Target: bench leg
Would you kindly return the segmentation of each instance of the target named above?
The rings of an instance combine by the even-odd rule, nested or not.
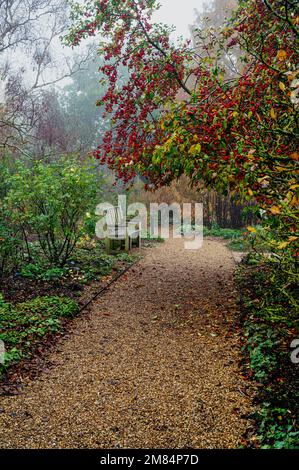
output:
[[[128,233],[126,233],[125,244],[125,251],[128,252],[130,251],[130,238]]]
[[[138,243],[139,249],[141,249],[142,243],[142,225],[143,224],[139,223],[139,234]]]
[[[109,255],[111,251],[111,240],[108,236],[105,240],[106,252]]]

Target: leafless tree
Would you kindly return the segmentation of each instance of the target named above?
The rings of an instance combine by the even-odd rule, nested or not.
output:
[[[17,150],[33,136],[32,130],[36,124],[44,98],[44,90],[51,86],[81,70],[90,57],[88,48],[79,58],[63,52],[59,39],[68,28],[68,0],[0,0],[0,148],[8,148]]]

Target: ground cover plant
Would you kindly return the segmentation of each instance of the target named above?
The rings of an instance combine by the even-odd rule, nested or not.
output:
[[[282,270],[277,270],[273,261],[265,259],[253,266],[245,262],[237,274],[237,281],[240,289],[242,313],[241,326],[243,330],[243,351],[245,355],[243,363],[246,375],[257,383],[257,389],[255,400],[259,407],[255,414],[257,439],[253,444],[266,448],[298,448],[299,436],[298,419],[299,415],[298,374],[298,365],[293,364],[291,360],[291,345],[293,338],[298,336],[299,330],[297,301],[298,297],[298,286],[292,282],[292,277],[286,278]]]
[[[0,366],[0,373],[5,372],[10,365],[30,356],[34,348],[40,341],[61,331],[62,327],[61,319],[69,317],[71,318],[78,313],[79,309],[78,304],[74,301],[66,297],[48,297],[50,296],[36,297],[30,301],[14,304],[5,301],[1,295],[0,300],[0,339],[5,343],[5,349],[4,362]]]

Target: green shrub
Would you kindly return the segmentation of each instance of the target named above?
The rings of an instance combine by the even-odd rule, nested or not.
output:
[[[1,201],[0,204],[0,278],[5,274],[10,272],[18,266],[20,262],[22,241],[20,235],[17,228],[12,224],[7,216],[7,211],[2,207],[1,209]]]
[[[35,237],[44,256],[49,263],[55,266],[63,267],[71,255],[79,239],[83,234],[87,210],[92,210],[97,202],[96,197],[97,192],[95,171],[90,165],[68,158],[61,158],[60,160],[46,164],[42,161],[35,163],[30,167],[20,163],[17,166],[17,171],[10,177],[10,187],[6,199],[12,215],[12,220],[19,228],[22,233],[29,259],[33,259],[28,240]]]
[[[8,159],[0,156],[0,278],[5,274],[16,268],[20,260],[21,238],[19,229],[12,221],[11,212],[8,207],[6,201],[6,197],[9,190],[9,180],[11,171],[8,164]]]
[[[244,325],[246,333],[245,336],[248,338],[246,348],[249,354],[251,367],[256,379],[260,381],[267,379],[270,374],[276,370],[278,362],[278,357],[277,346],[279,345],[279,341],[277,335],[273,329],[263,324],[248,322]]]
[[[57,280],[62,278],[66,273],[66,268],[60,268],[56,267],[48,268],[39,264],[34,264],[30,263],[26,265],[21,269],[21,275],[26,278],[47,281]]]
[[[98,279],[111,273],[112,269],[116,268],[118,262],[130,264],[136,259],[136,255],[132,255],[125,253],[119,253],[115,255],[109,255],[104,252],[102,244],[97,242],[91,249],[81,248],[77,248],[74,252],[69,264],[69,269],[72,270],[74,266],[77,272],[80,277],[82,282],[90,281]]]
[[[204,236],[208,236],[219,237],[229,240],[239,239],[242,234],[241,230],[235,229],[226,228],[214,227],[210,229],[206,227],[204,227]]]
[[[276,258],[264,259],[254,266],[250,263],[241,267],[238,272],[237,278],[241,291],[241,300],[243,308],[243,316],[242,323],[244,339],[244,346],[243,350],[246,355],[246,368],[255,381],[260,383],[255,396],[255,402],[259,405],[259,409],[254,416],[257,428],[257,434],[259,445],[263,448],[295,448],[299,441],[298,414],[298,377],[296,369],[296,365],[292,364],[290,356],[291,352],[290,348],[291,340],[298,335],[298,310],[296,300],[298,296],[297,285],[294,281],[294,275],[291,269],[287,273],[283,263],[276,264]]]
[[[243,238],[238,239],[237,237],[236,239],[232,240],[228,245],[229,248],[233,251],[242,252],[246,251],[246,246]]]
[[[299,448],[299,432],[296,428],[296,424],[290,420],[291,411],[286,408],[278,408],[280,407],[273,408],[269,403],[265,403],[262,409],[254,415],[259,426],[259,437],[262,449],[290,449]]]

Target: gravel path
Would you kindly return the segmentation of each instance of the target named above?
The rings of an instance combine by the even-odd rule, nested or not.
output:
[[[237,313],[235,288],[232,277],[235,265],[232,255],[220,241],[206,240],[202,249],[197,251],[185,251],[182,240],[171,240],[145,252],[145,258],[123,277],[93,305],[89,313],[75,320],[72,334],[60,341],[56,350],[49,358],[54,365],[33,382],[27,382],[22,395],[2,398],[0,405],[0,447],[5,448],[232,448],[238,446],[248,423],[246,416],[251,406],[238,365],[240,351],[237,334],[234,330],[234,323]]]

